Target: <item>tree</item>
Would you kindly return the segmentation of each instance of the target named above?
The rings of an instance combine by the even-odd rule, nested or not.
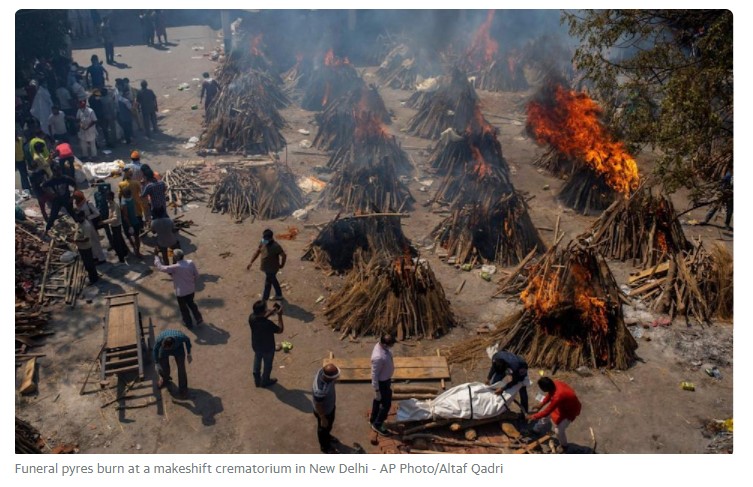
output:
[[[726,10],[592,10],[583,12],[565,12],[562,20],[567,22],[571,34],[582,41],[573,58],[577,67],[592,84],[594,95],[607,105],[614,104],[618,109],[612,111],[611,124],[635,152],[646,146],[658,149],[659,157],[656,170],[667,190],[672,191],[682,186],[694,189],[695,199],[710,195],[697,187],[711,188],[733,164],[733,72],[732,13]]]
[[[67,17],[67,10],[20,10],[16,11],[15,40],[16,84],[28,82],[25,78],[31,70],[35,59],[42,58],[53,58],[59,55],[64,55],[67,43],[67,36],[69,29]]]

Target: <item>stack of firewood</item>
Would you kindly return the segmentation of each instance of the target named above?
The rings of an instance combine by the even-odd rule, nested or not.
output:
[[[390,333],[400,341],[409,338],[435,338],[445,334],[456,322],[443,289],[425,260],[405,255],[393,255],[383,252],[373,254],[367,259],[357,250],[354,260],[354,267],[349,273],[341,290],[333,294],[328,300],[324,312],[330,326],[341,333],[341,338]]]
[[[468,69],[469,75],[474,79],[474,88],[489,91],[501,91],[512,92],[523,91],[529,88],[529,85],[524,74],[522,60],[519,52],[513,50],[506,53],[478,69]]]
[[[297,58],[296,63],[288,70],[282,74],[282,78],[285,85],[286,89],[291,95],[295,95],[306,88],[311,82],[314,70],[313,69],[313,64],[310,58],[300,55]]]
[[[636,358],[637,343],[624,323],[621,306],[624,299],[603,257],[583,241],[572,241],[564,250],[554,245],[529,272],[527,285],[520,297],[525,310],[502,321],[491,334],[459,344],[452,349],[447,361],[457,363],[473,359],[489,345],[498,343],[499,347],[524,357],[530,366],[572,370],[581,366],[627,369]]]
[[[287,144],[281,130],[288,125],[277,110],[290,102],[272,78],[265,73],[252,70],[241,74],[221,90],[210,107],[205,131],[197,146],[204,149],[213,149],[219,152],[262,154],[279,151]]]
[[[320,111],[335,100],[350,91],[357,89],[362,85],[363,81],[356,70],[347,59],[336,58],[330,50],[325,57],[325,63],[313,72],[309,83],[301,101],[301,108],[312,111]]]
[[[367,255],[380,251],[395,255],[401,255],[407,248],[412,251],[411,242],[403,233],[400,221],[401,215],[391,215],[368,214],[349,217],[337,218],[324,226],[316,238],[306,249],[302,260],[314,261],[319,268],[341,272],[352,269],[354,254],[358,250]]]
[[[406,44],[400,43],[393,48],[384,58],[376,72],[377,76],[383,84],[395,89],[413,90],[422,79],[436,76],[441,74],[441,66],[434,51],[420,50],[413,49]]]
[[[45,443],[39,431],[28,423],[15,416],[15,454],[40,454],[42,453],[41,449]]]
[[[418,112],[408,123],[408,132],[417,136],[436,140],[446,129],[451,128],[460,133],[466,130],[480,116],[480,112],[477,108],[479,99],[474,89],[463,72],[455,68],[448,79],[428,98],[427,102],[418,107]]]
[[[690,249],[691,245],[685,235],[670,199],[662,194],[654,195],[652,188],[645,186],[628,198],[620,198],[603,212],[590,231],[592,244],[606,257],[623,261],[632,259],[633,265],[645,268],[664,261],[667,256]]]
[[[236,222],[241,222],[250,215],[265,220],[288,215],[303,206],[303,196],[289,167],[284,164],[273,162],[251,163],[227,168],[225,176],[220,179],[209,198],[208,205],[214,212],[229,213]]]
[[[325,150],[332,150],[351,144],[356,128],[357,118],[366,116],[379,119],[382,124],[391,124],[391,116],[375,86],[368,87],[364,84],[357,89],[347,93],[327,105],[323,111],[316,115],[318,131],[313,143],[315,147]]]
[[[165,172],[163,180],[166,184],[166,190],[171,206],[181,207],[186,204],[193,201],[206,201],[208,189],[208,182],[205,178],[201,177],[202,171],[202,166],[193,164],[189,165],[179,163],[176,167]]]
[[[716,245],[711,252],[707,251],[701,242],[697,242],[687,251],[682,251],[669,255],[669,259],[634,275],[629,278],[628,283],[631,289],[627,296],[642,300],[651,310],[662,313],[667,313],[670,317],[683,316],[688,322],[691,317],[701,323],[708,323],[712,316],[727,320],[732,319],[733,299],[733,269],[731,256],[722,246]]]

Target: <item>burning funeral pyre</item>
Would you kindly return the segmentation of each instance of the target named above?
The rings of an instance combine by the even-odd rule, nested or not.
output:
[[[372,116],[378,118],[382,124],[391,124],[391,117],[375,85],[368,87],[363,83],[359,88],[349,92],[328,104],[323,111],[317,114],[316,118],[319,129],[313,143],[315,147],[326,150],[333,150],[351,143],[355,132],[357,119]]]
[[[449,133],[440,141],[431,157],[432,167],[443,176],[433,201],[437,203],[450,205],[452,214],[433,229],[432,234],[439,247],[447,252],[448,260],[456,264],[493,262],[505,266],[515,264],[533,249],[544,250],[544,246],[528,214],[526,202],[515,190],[509,178],[509,171],[495,129],[484,120],[477,104],[474,116],[463,135]]]
[[[486,20],[478,27],[462,59],[462,65],[473,81],[473,86],[477,89],[492,91],[522,91],[529,87],[523,71],[522,52],[517,49],[510,49],[500,54],[499,44],[491,34],[491,29],[495,11],[489,9]]]
[[[391,254],[387,252],[376,252],[367,257],[360,250],[355,253],[353,269],[349,272],[342,288],[328,299],[324,312],[330,326],[341,332],[341,338],[390,333],[400,341],[407,339],[436,338],[448,332],[455,320],[443,289],[425,260],[406,254]]]
[[[461,70],[454,68],[448,78],[441,81],[438,90],[431,92],[425,92],[423,101],[416,107],[418,111],[411,119],[408,124],[408,132],[417,136],[432,139],[438,139],[443,132],[450,128],[461,134],[471,124],[477,115],[478,96],[466,76]]]
[[[395,89],[413,90],[424,79],[438,76],[443,71],[436,52],[423,49],[415,49],[402,42],[396,46],[385,56],[376,73],[381,83]]]
[[[637,165],[622,143],[613,139],[599,119],[600,110],[597,104],[584,93],[577,93],[565,88],[561,83],[550,80],[527,106],[528,118],[527,131],[541,144],[547,144],[550,150],[536,162],[557,175],[570,174],[558,197],[568,206],[585,214],[593,210],[603,210],[611,204],[618,194],[625,197],[637,188],[639,181]]]
[[[265,161],[260,163],[244,163],[226,167],[226,174],[218,182],[209,198],[208,205],[214,212],[229,213],[235,221],[239,222],[250,216],[264,220],[285,216],[302,207],[304,203],[303,196],[296,182],[296,178],[287,165],[277,162]]]
[[[389,135],[375,114],[368,112],[363,112],[356,115],[356,124],[353,136],[348,144],[337,149],[328,162],[328,166],[336,172],[324,191],[322,197],[325,204],[332,208],[339,208],[350,213],[380,213],[401,211],[414,200],[407,187],[398,177],[398,172],[411,170],[412,166],[406,154],[399,146],[394,136]]]
[[[222,153],[264,154],[279,151],[287,144],[280,130],[287,125],[278,110],[290,102],[271,76],[266,73],[252,70],[236,76],[229,84],[224,86],[210,107],[207,119],[205,131],[200,140],[198,146],[205,149],[213,149]]]
[[[319,111],[323,109],[334,100],[351,91],[357,89],[364,83],[347,58],[339,58],[335,56],[331,48],[324,57],[324,64],[313,72],[309,83],[305,90],[301,103],[302,109],[313,111]]]
[[[328,223],[320,232],[316,238],[307,248],[302,259],[314,261],[317,267],[342,272],[351,269],[353,265],[355,252],[360,251],[365,256],[370,256],[377,252],[385,252],[392,255],[401,255],[406,248],[411,249],[411,242],[403,233],[399,216],[384,216],[368,214],[336,219]]]
[[[623,261],[632,259],[633,265],[645,268],[664,261],[666,257],[691,248],[669,198],[662,194],[654,194],[652,188],[645,186],[626,199],[620,198],[601,214],[590,232],[592,244],[606,257]]]
[[[603,257],[582,242],[573,241],[563,250],[553,246],[532,269],[525,289],[520,296],[525,310],[503,321],[489,336],[478,338],[456,345],[451,349],[448,362],[460,363],[474,358],[488,346],[498,343],[500,349],[508,350],[525,358],[530,366],[571,370],[582,366],[627,369],[636,358],[637,343],[623,321],[620,291]]]

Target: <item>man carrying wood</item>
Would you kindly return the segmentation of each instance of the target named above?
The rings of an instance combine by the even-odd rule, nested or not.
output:
[[[252,265],[259,256],[261,256],[261,269],[265,276],[265,282],[262,300],[266,301],[270,299],[270,291],[273,286],[276,294],[273,300],[279,301],[283,300],[282,290],[276,276],[277,272],[285,267],[286,259],[286,254],[280,245],[274,239],[272,229],[264,229],[260,244],[247,266],[247,270],[250,270]]]
[[[390,411],[392,399],[391,379],[394,373],[394,363],[391,349],[395,343],[394,337],[390,334],[384,334],[374,348],[371,357],[371,381],[375,395],[372,404],[370,419],[371,426],[373,430],[382,436],[392,435],[383,424]]]
[[[156,369],[160,377],[158,384],[159,388],[165,387],[166,383],[171,381],[170,370],[169,357],[173,356],[175,360],[178,371],[179,391],[179,395],[183,397],[187,396],[187,376],[185,364],[186,357],[189,364],[192,362],[190,338],[183,333],[177,330],[168,329],[163,331],[156,337],[153,352],[153,357]]]
[[[516,385],[526,380],[528,376],[528,366],[525,360],[521,357],[507,351],[499,351],[492,356],[492,364],[487,377],[486,384],[488,385],[495,384],[502,381],[509,372],[511,379],[506,385],[495,390],[495,394],[499,395]],[[521,403],[520,404],[522,412],[528,414],[528,399],[527,388],[524,384],[519,391]]]
[[[330,363],[321,368],[316,374],[314,378],[312,390],[314,414],[317,420],[317,434],[321,452],[329,454],[335,454],[340,452],[332,445],[338,442],[331,434],[335,418],[336,404],[336,398],[335,383],[340,375],[340,369],[335,365]]]
[[[273,385],[277,382],[277,378],[270,378],[276,346],[274,335],[283,333],[284,328],[282,307],[276,302],[272,310],[268,310],[264,299],[254,302],[253,311],[248,320],[251,330],[252,348],[254,352],[253,373],[255,387],[268,387]],[[277,314],[277,325],[267,318],[273,314]],[[262,361],[265,368],[262,373]]]
[[[548,426],[550,415],[560,445],[557,449],[558,454],[566,451],[568,444],[566,434],[566,429],[581,412],[581,404],[572,388],[564,382],[552,379],[548,377],[542,377],[538,382],[539,387],[546,395],[539,405],[533,407],[530,411],[538,413],[526,415],[526,419],[530,421],[539,421],[532,429],[538,433]],[[548,406],[539,412],[539,410],[548,403]]]

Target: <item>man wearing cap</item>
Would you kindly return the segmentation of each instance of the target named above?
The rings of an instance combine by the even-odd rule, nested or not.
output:
[[[371,357],[371,381],[374,392],[374,396],[370,418],[370,422],[374,431],[383,436],[388,436],[391,434],[383,424],[389,413],[392,402],[391,378],[394,373],[394,363],[391,349],[395,343],[394,337],[390,334],[383,334],[374,348]]]
[[[96,126],[98,118],[92,109],[87,106],[86,100],[79,100],[79,109],[77,113],[77,118],[80,129],[78,133],[78,137],[82,148],[82,159],[90,161],[97,156],[96,141],[97,131]]]
[[[160,378],[157,386],[161,388],[171,381],[170,370],[169,357],[173,356],[175,360],[178,371],[179,394],[184,397],[187,393],[187,376],[185,364],[186,357],[189,364],[192,362],[191,349],[191,339],[183,333],[177,330],[167,329],[162,332],[156,337],[153,349],[153,359]]]
[[[265,283],[262,300],[267,301],[270,297],[270,291],[273,286],[276,294],[273,300],[279,301],[283,300],[282,290],[276,276],[277,272],[285,266],[286,260],[286,254],[280,245],[274,240],[272,229],[264,229],[260,244],[246,268],[249,270],[257,258],[261,255],[261,269],[265,276]]]
[[[252,370],[254,381],[256,387],[268,387],[273,385],[277,382],[277,378],[270,378],[276,345],[274,335],[283,333],[284,328],[282,307],[277,303],[272,310],[267,310],[266,301],[259,300],[255,302],[252,308],[252,313],[249,317],[248,322],[251,330],[252,346],[255,355]],[[277,324],[273,323],[269,318],[273,314],[277,314]],[[262,362],[264,366],[262,373]]]
[[[340,375],[340,369],[335,365],[331,363],[321,368],[315,375],[312,390],[314,415],[317,420],[317,435],[321,451],[328,454],[339,453],[339,451],[332,445],[338,441],[331,435],[335,419],[336,403],[336,397],[335,384]]]
[[[178,249],[173,252],[173,256],[176,263],[171,265],[164,265],[160,260],[159,253],[159,249],[155,247],[155,255],[154,264],[160,272],[164,272],[172,276],[179,307],[183,321],[186,327],[192,327],[192,314],[197,326],[203,324],[203,318],[194,300],[196,284],[199,275],[196,265],[190,260],[184,260],[184,254],[182,250]]]

